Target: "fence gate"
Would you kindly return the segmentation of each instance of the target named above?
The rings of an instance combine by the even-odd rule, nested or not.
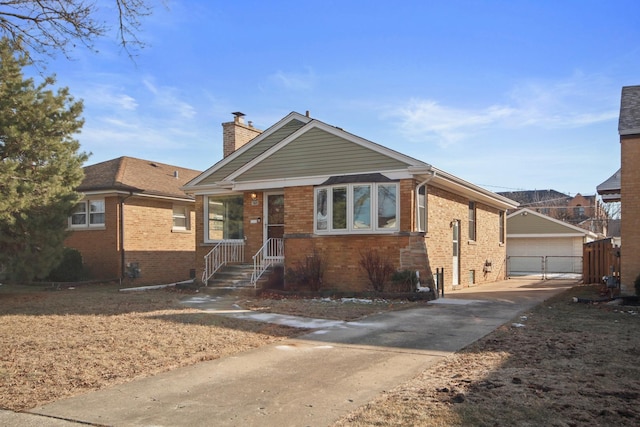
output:
[[[620,270],[620,248],[614,245],[611,238],[608,238],[584,244],[583,249],[583,283],[588,284],[597,283],[602,284],[603,277],[608,276],[613,276],[619,278]]]
[[[583,257],[579,256],[507,256],[507,274],[509,278],[530,278],[551,279],[569,279],[573,280],[580,279],[583,271]]]

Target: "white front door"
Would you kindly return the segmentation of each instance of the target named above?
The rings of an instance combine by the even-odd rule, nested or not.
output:
[[[456,286],[460,284],[460,224],[460,220],[454,220],[452,224],[452,285]]]

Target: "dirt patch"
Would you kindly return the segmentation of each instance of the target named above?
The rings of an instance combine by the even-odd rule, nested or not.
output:
[[[400,386],[341,420],[336,426],[404,425],[455,426],[501,426],[506,425],[541,426],[635,426],[640,424],[640,365],[640,317],[636,307],[611,305],[607,303],[588,304],[572,302],[574,297],[599,299],[598,287],[583,286],[564,293],[538,306],[407,383]]]

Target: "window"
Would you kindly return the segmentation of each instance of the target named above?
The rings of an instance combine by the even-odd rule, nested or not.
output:
[[[417,197],[417,216],[416,231],[427,232],[427,226],[426,191],[426,185],[419,186]]]
[[[500,210],[499,215],[499,243],[503,244],[504,242],[505,244],[505,212]]]
[[[179,205],[173,205],[173,212],[172,216],[173,220],[173,230],[177,230],[179,231],[186,230],[190,230],[189,215],[189,210],[187,206]]]
[[[233,239],[244,239],[243,222],[243,198],[241,194],[237,196],[215,196],[207,197],[206,210],[206,216],[208,220],[206,224],[206,240],[211,241]]]
[[[105,224],[105,204],[104,200],[88,200],[80,202],[76,205],[69,219],[69,226],[74,229],[94,227],[103,227]]]
[[[399,230],[398,217],[399,204],[397,199],[398,183],[355,183],[315,188],[315,231],[320,233],[327,232],[390,232]]]
[[[476,240],[476,207],[475,202],[470,201],[469,204],[469,240],[474,241]]]

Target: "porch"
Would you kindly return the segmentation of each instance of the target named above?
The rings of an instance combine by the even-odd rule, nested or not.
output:
[[[241,264],[245,263],[245,242],[241,240],[225,240],[217,243],[204,257],[204,268],[202,276],[202,283],[206,286],[211,278],[223,267],[230,264]],[[284,263],[284,238],[269,238],[259,250],[252,257],[253,268],[250,280],[250,284],[255,288],[258,281],[271,266]]]

